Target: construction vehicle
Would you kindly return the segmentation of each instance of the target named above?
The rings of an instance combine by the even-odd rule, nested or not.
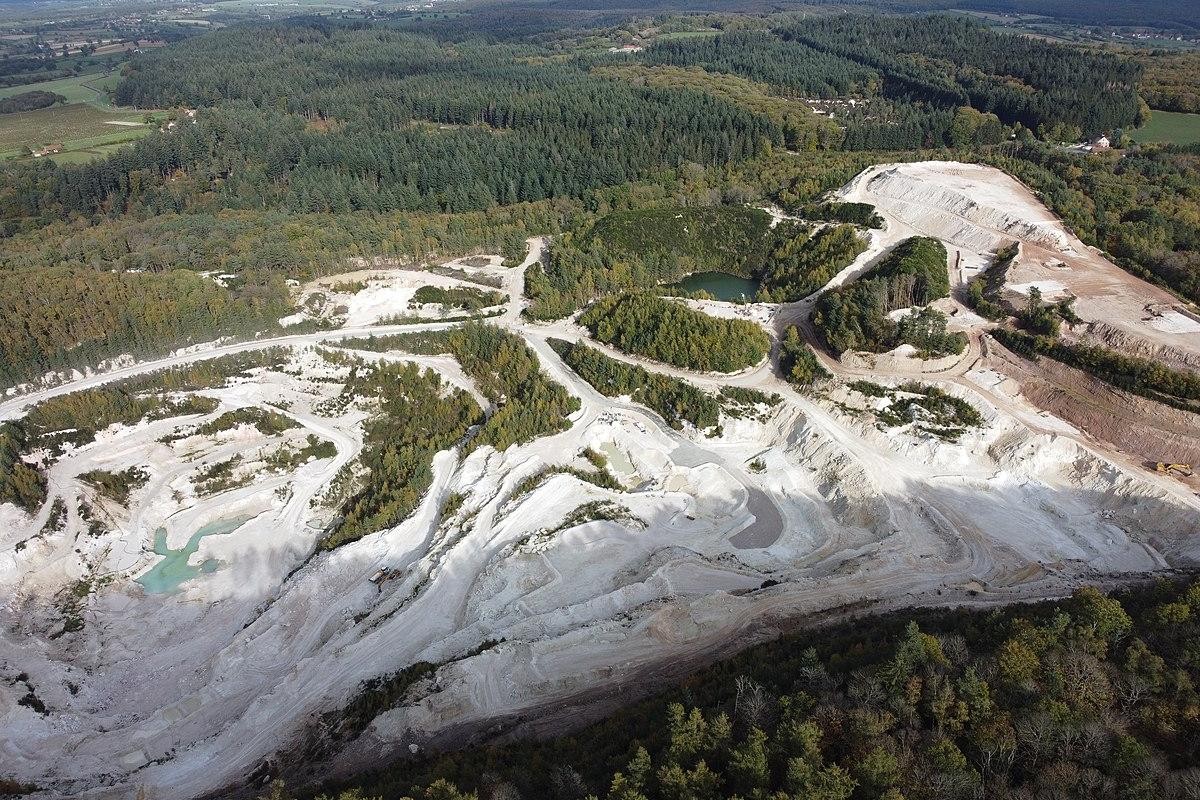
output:
[[[1192,477],[1194,473],[1190,464],[1176,463],[1158,462],[1156,465],[1156,471],[1163,474],[1176,474],[1183,477]]]

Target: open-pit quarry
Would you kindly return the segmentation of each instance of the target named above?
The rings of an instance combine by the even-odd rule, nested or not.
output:
[[[722,419],[718,436],[674,429],[639,404],[603,396],[565,365],[548,340],[587,338],[574,323],[532,324],[521,317],[524,269],[542,257],[545,240],[532,238],[524,264],[505,269],[497,258],[454,262],[427,274],[375,265],[321,287],[302,287],[295,321],[332,316],[337,327],[269,339],[223,343],[38,389],[0,404],[0,420],[20,419],[38,401],[231,354],[272,353],[216,386],[175,394],[210,398],[203,412],[111,426],[86,445],[66,448],[47,468],[49,499],[35,515],[0,504],[0,776],[37,786],[39,797],[194,799],[288,770],[289,780],[341,774],[391,758],[481,739],[558,732],[718,657],[811,619],[914,605],[989,605],[1064,595],[1082,583],[1112,584],[1195,564],[1200,552],[1200,503],[1193,484],[1146,468],[1146,460],[1200,461],[1196,416],[1111,391],[1098,393],[1082,373],[1020,359],[987,337],[987,323],[951,297],[951,327],[971,336],[965,355],[932,366],[900,353],[824,362],[837,377],[818,391],[798,392],[780,378],[772,360],[733,376],[693,373],[634,358],[593,342],[604,354],[714,390],[733,385],[777,394],[781,402]],[[580,400],[566,430],[505,449],[444,450],[433,458],[430,486],[405,521],[329,551],[320,548],[341,476],[354,469],[371,406],[343,397],[356,337],[452,328],[448,313],[397,325],[423,275],[432,286],[494,286],[508,296],[489,321],[522,338],[548,376]],[[1085,323],[1076,336],[1116,341],[1194,368],[1200,349],[1194,318],[1172,296],[1119,270],[1075,238],[1021,185],[992,168],[944,162],[871,167],[838,194],[874,205],[886,222],[863,255],[831,283],[846,283],[907,235],[935,236],[945,242],[958,290],[1012,241],[1022,249],[1005,277],[1007,291],[1070,292]],[[982,420],[951,437],[932,434],[919,417],[888,425],[878,414],[912,394],[900,385],[914,378],[963,399]],[[348,731],[343,713],[368,680],[429,664],[388,709]],[[493,413],[492,404],[454,357],[383,350],[360,358],[414,362]],[[711,313],[755,319],[775,333],[805,317],[812,300],[781,306],[693,302]],[[146,475],[124,506],[99,495],[81,474],[136,468]],[[245,408],[283,416],[283,430],[205,424]],[[585,452],[603,453],[614,489],[546,468],[590,469]],[[850,386],[864,377],[886,389],[871,396]]]

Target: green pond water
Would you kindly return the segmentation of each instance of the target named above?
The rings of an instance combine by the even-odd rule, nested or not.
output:
[[[701,272],[688,275],[676,284],[680,289],[690,292],[702,290],[707,291],[720,301],[734,301],[742,299],[753,300],[759,288],[759,281],[721,272]]]
[[[176,591],[181,584],[200,575],[214,572],[220,564],[216,559],[207,559],[194,566],[188,563],[190,558],[197,550],[200,542],[205,536],[229,534],[255,517],[249,515],[214,521],[198,529],[181,549],[173,550],[167,546],[167,530],[161,526],[155,533],[154,552],[164,558],[137,580],[149,593],[170,593]]]

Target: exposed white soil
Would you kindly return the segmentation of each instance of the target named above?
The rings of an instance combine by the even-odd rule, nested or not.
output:
[[[874,234],[872,248],[844,273],[843,281],[862,272],[898,241],[917,234],[941,239],[949,251],[952,283],[960,292],[968,281],[991,263],[997,250],[1013,242],[1020,242],[1020,254],[1008,270],[1006,286],[1022,303],[1032,287],[1038,288],[1046,301],[1075,297],[1074,309],[1087,325],[1106,324],[1154,345],[1174,348],[1200,356],[1200,322],[1179,298],[1122,270],[1095,248],[1085,245],[1023,184],[993,167],[953,162],[934,161],[876,166],[865,170],[837,194],[843,200],[872,203],[888,223],[884,232]]]
[[[1184,334],[1191,334],[1200,333],[1200,320],[1196,319],[1195,315],[1189,315],[1177,310],[1169,310],[1158,315],[1149,322],[1150,326],[1167,333]]]
[[[345,770],[478,733],[580,715],[573,710],[612,702],[623,685],[642,687],[768,635],[783,621],[866,601],[888,606],[954,602],[983,604],[1060,595],[1082,582],[1139,575],[1200,560],[1200,502],[1172,480],[1146,472],[1024,401],[1010,381],[968,359],[930,380],[974,404],[986,422],[951,444],[909,425],[884,430],[873,421],[871,400],[836,386],[824,398],[799,394],[777,377],[770,362],[732,376],[699,375],[604,351],[711,389],[731,384],[778,393],[784,400],[761,421],[725,419],[719,439],[673,430],[639,405],[603,397],[559,361],[546,339],[585,336],[572,322],[538,325],[521,322],[523,269],[540,258],[546,241],[534,238],[520,268],[481,267],[502,277],[512,302],[495,322],[525,337],[549,375],[582,400],[569,430],[500,452],[485,447],[464,458],[454,450],[435,456],[433,485],[409,520],[334,550],[311,555],[332,510],[321,499],[333,476],[360,452],[363,410],[322,417],[323,402],[339,392],[345,368],[328,364],[310,345],[353,335],[431,329],[444,325],[359,327],[219,347],[125,368],[0,403],[0,419],[16,418],[35,400],[170,365],[281,343],[294,349],[287,372],[263,372],[207,393],[227,408],[280,402],[300,427],[275,438],[247,429],[161,444],[160,437],[203,420],[176,419],[116,429],[59,460],[50,472],[50,492],[73,508],[63,530],[40,536],[50,503],[34,518],[0,505],[0,760],[6,777],[41,785],[40,797],[128,798],[144,787],[152,797],[192,798],[242,782],[319,730],[321,715],[343,707],[363,681],[421,661],[446,664],[336,757]],[[955,207],[938,216],[967,247],[988,248],[1012,231],[1070,250],[1044,211],[1029,217],[956,205],[956,184],[924,196],[892,177],[886,187],[903,204],[935,201]],[[241,453],[252,466],[263,452],[311,434],[334,443],[338,455],[280,474],[261,471],[247,484],[211,497],[197,496],[192,478],[199,467]],[[184,582],[174,594],[149,594],[135,581],[162,558],[152,551],[155,529],[166,526],[169,546],[177,549],[202,524],[236,515],[255,515],[235,532],[203,538],[189,564],[215,559],[216,570]],[[76,511],[81,471],[133,465],[152,475],[125,511],[105,503],[108,529],[92,537]],[[513,488],[548,465],[584,466],[583,447],[605,451],[626,491],[610,491],[559,473],[517,499]],[[85,576],[99,584],[80,611],[83,629],[60,635],[67,587]],[[625,509],[624,520],[562,525],[575,508],[603,500]],[[706,303],[703,310],[782,326],[802,304],[782,307],[770,323],[753,307]],[[883,207],[889,225],[855,269],[861,269],[914,226]],[[481,398],[452,359],[388,354],[414,360]],[[398,310],[400,283],[359,307],[359,323]],[[49,712],[43,716],[16,702],[25,688],[10,681],[23,671]],[[439,510],[452,492],[464,501],[447,520]],[[899,385],[906,377],[874,371],[872,380]],[[503,641],[468,658],[483,643]]]
[[[412,301],[416,290],[423,286],[484,288],[467,281],[417,269],[382,268],[359,270],[321,278],[302,287],[296,294],[297,311],[278,320],[281,326],[287,327],[308,321],[321,321],[341,327],[354,328],[376,325],[398,316],[433,321],[443,317],[462,315],[462,310],[443,308],[435,304],[420,304]],[[474,259],[457,259],[442,265],[468,273],[497,275],[506,272],[496,261],[500,257],[486,257],[487,265],[475,267],[463,263]]]

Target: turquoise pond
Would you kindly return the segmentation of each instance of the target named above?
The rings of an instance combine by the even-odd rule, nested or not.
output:
[[[675,285],[682,290],[689,292],[705,290],[718,300],[726,301],[753,300],[759,288],[759,281],[721,272],[702,272],[690,274],[681,280]]]
[[[198,576],[216,571],[219,565],[216,559],[207,559],[194,566],[189,563],[189,559],[198,549],[201,540],[206,536],[227,534],[236,530],[255,517],[249,515],[214,521],[198,529],[181,549],[172,550],[166,545],[167,531],[161,527],[155,532],[154,552],[164,558],[136,581],[150,593],[170,593],[176,591],[181,584]]]

